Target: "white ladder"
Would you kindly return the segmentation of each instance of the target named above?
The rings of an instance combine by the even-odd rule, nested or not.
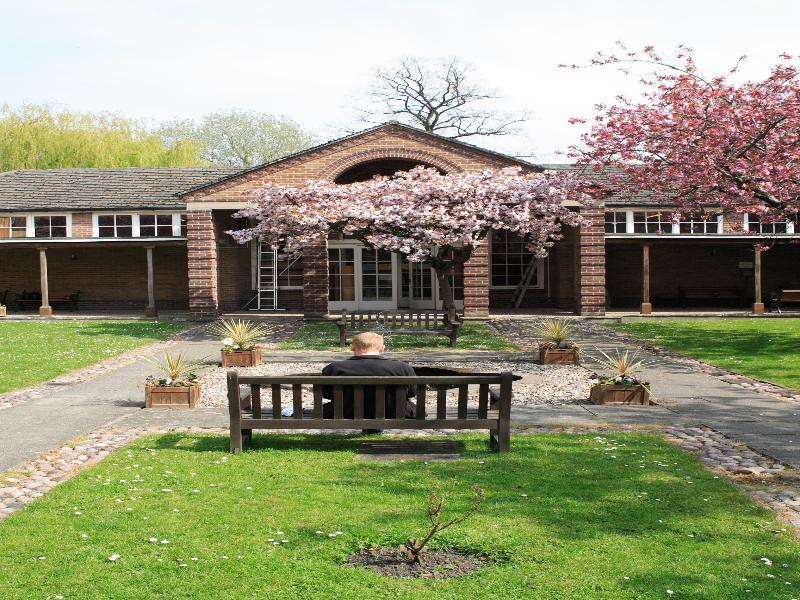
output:
[[[257,301],[255,310],[263,311],[267,310],[271,311],[278,310],[277,301],[277,278],[278,258],[277,254],[269,244],[260,241],[258,242],[257,263]]]

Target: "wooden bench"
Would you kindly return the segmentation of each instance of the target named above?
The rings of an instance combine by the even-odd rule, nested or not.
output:
[[[75,293],[66,295],[49,295],[49,304],[54,307],[58,306],[67,307],[76,312],[79,310],[79,304],[80,291],[76,291]],[[18,309],[23,310],[27,308],[32,310],[38,308],[41,304],[42,299],[40,292],[24,292],[16,295],[15,300]]]
[[[459,329],[463,323],[459,320],[451,324],[447,319],[447,314],[440,311],[364,311],[352,312],[342,311],[340,319],[335,322],[339,330],[340,346],[345,348],[348,335],[354,335],[367,332],[372,332],[384,335],[441,336],[449,338],[451,348],[456,346]]]
[[[742,302],[742,296],[740,290],[735,287],[730,287],[699,286],[695,287],[679,287],[679,302],[682,307],[686,307],[688,300],[732,300]]]
[[[776,311],[781,314],[782,310],[782,305],[789,304],[800,304],[800,289],[783,289],[778,292],[770,294],[770,306],[769,308],[770,312]]]
[[[501,374],[436,377],[335,376],[299,375],[267,377],[263,376],[241,376],[235,371],[228,371],[227,376],[231,452],[240,453],[250,441],[254,429],[276,430],[291,429],[341,430],[345,429],[488,430],[490,434],[490,446],[497,452],[508,452],[510,444],[510,416],[513,376],[509,371]],[[417,387],[415,417],[406,417],[406,391],[409,384]],[[282,385],[291,389],[293,415],[284,417],[281,401]],[[324,418],[323,401],[323,386],[332,389],[333,418]],[[365,418],[365,389],[374,390],[375,418]],[[345,418],[345,388],[351,388],[353,395],[353,418]],[[446,402],[447,390],[458,388],[458,408],[448,410]],[[312,389],[313,409],[308,411],[303,410],[302,399],[304,386]],[[385,399],[394,387],[396,415],[387,415]],[[467,410],[470,386],[478,391],[478,410]],[[496,411],[490,407],[490,386],[499,385],[499,398]],[[270,406],[266,411],[262,411],[262,387],[270,391]],[[241,386],[249,386],[249,398],[245,401]]]

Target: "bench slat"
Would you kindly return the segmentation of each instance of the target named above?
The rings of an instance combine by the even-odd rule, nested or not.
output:
[[[339,385],[334,386],[333,394],[334,398],[334,419],[343,419],[343,386]]]
[[[272,414],[274,419],[280,419],[282,415],[281,402],[281,388],[280,384],[274,384],[271,386],[272,396]]]
[[[292,385],[293,399],[293,417],[296,419],[303,419],[302,393],[302,385],[298,384]]]
[[[446,402],[447,388],[439,386],[437,389],[437,419],[446,419]]]
[[[427,387],[425,384],[417,385],[416,408],[416,418],[419,420],[424,420],[426,417],[426,405]]]
[[[322,389],[320,385],[314,384],[313,387],[313,401],[314,419],[323,419],[323,406]]]
[[[479,395],[478,418],[487,418],[489,399],[489,384],[480,384],[479,389]]]
[[[376,419],[378,420],[385,419],[385,406],[386,388],[384,385],[376,386],[375,393],[375,404],[376,402],[375,411]]]
[[[406,409],[406,405],[407,397],[406,399],[407,387],[405,386],[394,386],[395,401],[396,415],[395,415],[397,419],[405,419]]]
[[[471,430],[476,429],[496,431],[498,426],[498,419],[429,419],[422,422],[415,419],[363,419],[359,420],[351,419],[305,419],[300,421],[292,419],[249,419],[243,418],[240,425],[242,429],[402,429],[464,429]]]
[[[252,413],[254,418],[261,418],[261,404],[260,385],[254,384],[250,386],[251,388],[251,401]]]
[[[364,395],[364,387],[359,385],[354,386],[354,419],[364,419],[364,404],[365,400]]]
[[[466,419],[467,417],[468,385],[460,385],[458,395],[458,419]]]

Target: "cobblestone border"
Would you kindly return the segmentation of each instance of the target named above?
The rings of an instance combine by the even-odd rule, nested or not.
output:
[[[514,431],[514,433],[556,432],[570,434],[582,434],[598,432],[609,433],[623,431],[647,431],[663,435],[667,441],[697,456],[715,474],[728,477],[756,502],[776,512],[778,516],[800,531],[800,475],[794,469],[729,438],[709,427],[668,427],[664,429],[633,427],[548,427],[538,426]],[[61,483],[75,476],[85,469],[98,463],[116,449],[126,445],[145,435],[180,432],[193,433],[227,433],[227,429],[194,427],[186,428],[152,427],[121,428],[110,426],[95,431],[84,439],[64,445],[12,470],[0,474],[0,520],[15,512]],[[419,433],[420,437],[445,434],[446,430]],[[399,431],[405,436],[409,432]],[[290,433],[303,432],[294,430]]]

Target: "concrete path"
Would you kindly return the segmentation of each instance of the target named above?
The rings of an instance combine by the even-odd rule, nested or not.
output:
[[[652,383],[659,406],[641,408],[581,405],[515,407],[512,416],[517,426],[632,425],[653,425],[704,424],[786,463],[800,467],[800,406],[729,384],[668,358],[649,356],[650,365],[644,374]],[[106,373],[89,381],[64,387],[50,394],[0,411],[0,471],[28,461],[37,455],[112,422],[122,425],[227,427],[228,421],[225,409],[165,410],[143,410],[144,378],[154,370],[145,361],[139,361]],[[533,360],[534,354],[527,352],[456,352],[441,350],[396,353],[392,356],[417,362],[440,361]],[[604,328],[590,322],[578,322],[587,368],[597,368],[597,348],[608,350],[627,347]],[[193,359],[207,357],[212,365],[219,353],[219,343],[199,333],[178,346]],[[340,352],[282,352],[269,355],[268,359],[277,362],[327,362],[348,355]],[[525,330],[530,321],[507,319],[502,322],[517,330]]]

